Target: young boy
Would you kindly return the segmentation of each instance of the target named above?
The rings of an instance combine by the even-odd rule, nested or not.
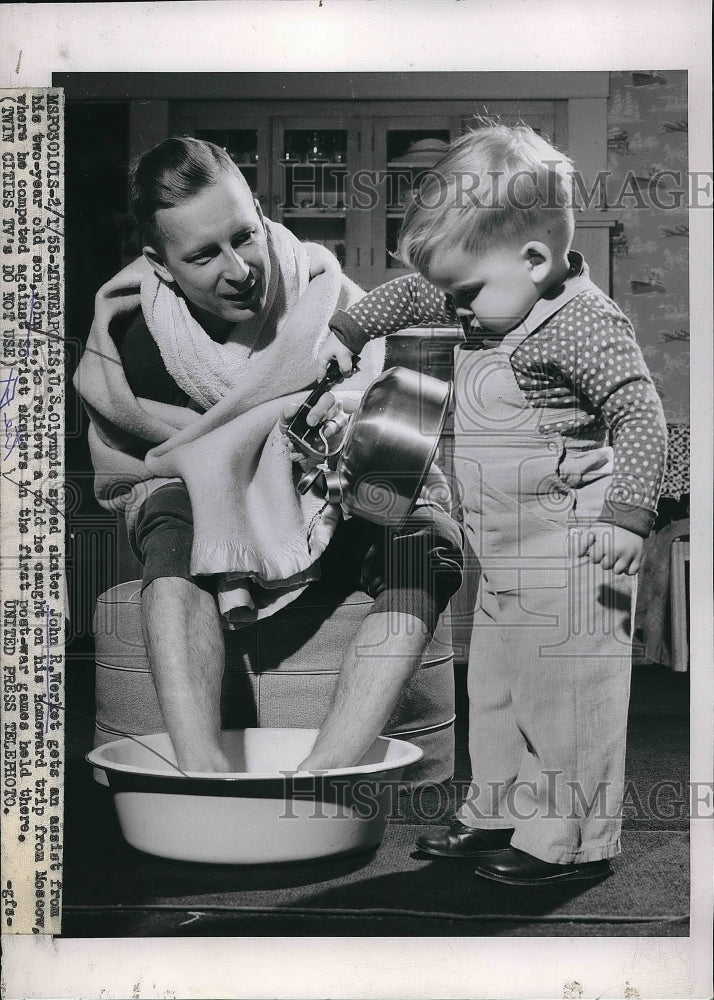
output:
[[[368,340],[412,325],[461,321],[467,341],[455,350],[455,471],[461,493],[465,531],[482,568],[469,659],[471,787],[451,826],[417,841],[422,850],[445,857],[478,858],[477,875],[516,886],[600,878],[610,873],[609,860],[619,853],[635,583],[644,541],[652,528],[665,459],[666,433],[662,409],[628,319],[590,280],[582,257],[572,251],[571,162],[528,128],[494,125],[458,138],[431,172],[406,213],[399,245],[400,258],[419,272],[387,283],[330,320],[333,336],[322,352],[323,363],[335,356],[344,372]]]

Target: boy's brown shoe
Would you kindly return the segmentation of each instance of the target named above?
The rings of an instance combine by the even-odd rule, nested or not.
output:
[[[453,819],[448,828],[439,828],[433,833],[419,835],[415,842],[418,849],[433,855],[451,858],[477,858],[500,851],[509,844],[514,831],[510,828],[506,829],[481,829],[468,827],[457,819]]]
[[[483,878],[511,885],[524,886],[538,886],[551,884],[555,882],[566,882],[603,879],[612,873],[608,860],[581,863],[559,864],[545,862],[515,848],[509,848],[489,855],[482,860],[475,870],[475,874]]]

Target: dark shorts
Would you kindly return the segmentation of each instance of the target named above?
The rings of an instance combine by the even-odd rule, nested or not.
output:
[[[449,515],[433,507],[419,506],[400,527],[379,526],[355,517],[340,522],[326,551],[321,558],[321,586],[329,586],[331,591],[346,594],[361,589],[375,600],[370,613],[391,611],[409,614],[421,619],[432,633],[441,614],[461,583],[463,564],[461,527]],[[189,571],[193,536],[193,524],[190,500],[185,485],[178,483],[165,485],[152,494],[143,505],[137,520],[136,537],[144,569],[142,589],[159,577],[177,577],[188,579],[208,590],[213,590],[214,577],[193,577]]]

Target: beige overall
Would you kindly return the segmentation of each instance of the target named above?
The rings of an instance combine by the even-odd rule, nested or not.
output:
[[[473,784],[457,818],[471,828],[515,828],[512,846],[552,863],[587,862],[618,855],[631,658],[631,624],[635,584],[633,577],[617,576],[569,553],[568,530],[597,520],[612,473],[612,451],[603,441],[576,441],[539,428],[563,418],[564,410],[532,407],[516,382],[509,358],[520,344],[576,294],[594,287],[586,274],[570,279],[557,299],[539,301],[527,319],[496,348],[478,351],[457,347],[455,365],[455,468],[461,490],[466,534],[482,566],[469,658],[469,743]]]

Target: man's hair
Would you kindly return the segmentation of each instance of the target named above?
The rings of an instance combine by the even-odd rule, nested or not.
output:
[[[156,212],[160,209],[174,207],[199,193],[216,182],[223,171],[235,174],[248,186],[240,171],[226,151],[213,143],[189,137],[175,136],[162,141],[141,157],[132,171],[130,183],[130,209],[139,227],[142,243],[161,245],[161,235],[156,224]]]
[[[399,240],[397,254],[404,263],[423,272],[427,270],[434,252],[447,246],[459,246],[476,253],[525,241],[532,237],[547,243],[555,253],[567,252],[572,241],[574,226],[572,203],[572,162],[526,125],[507,126],[490,122],[456,139],[436,164],[424,177],[407,209]]]

